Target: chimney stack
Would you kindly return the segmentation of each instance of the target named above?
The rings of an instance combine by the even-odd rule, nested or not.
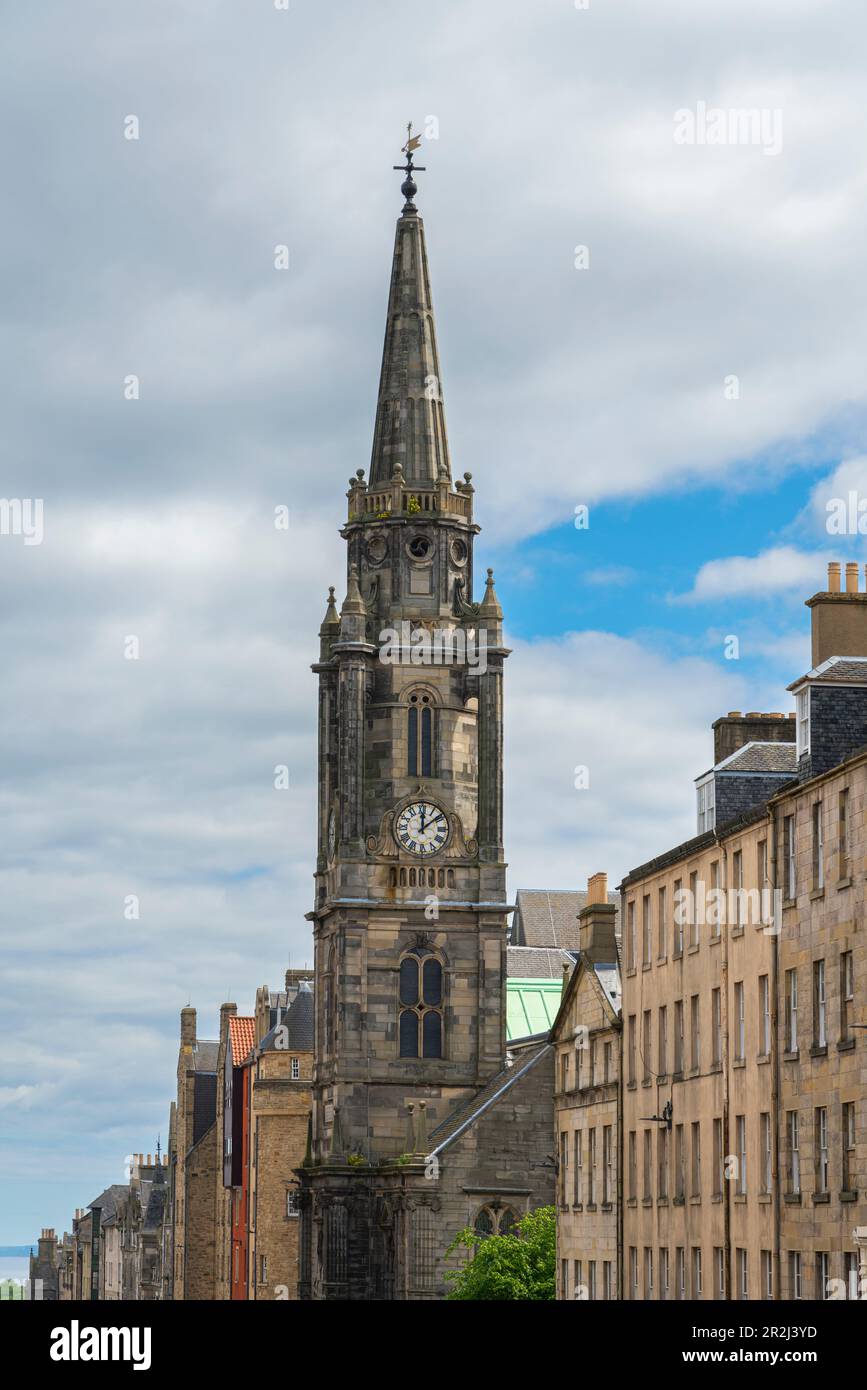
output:
[[[607,872],[598,872],[588,879],[586,907],[597,904],[608,903]]]
[[[715,766],[750,742],[781,742],[792,743],[796,741],[794,712],[787,717],[782,712],[751,712],[732,711],[713,722],[714,744],[713,762]]]
[[[817,667],[832,657],[867,657],[867,592],[859,591],[859,562],[850,561],[845,563],[845,591],[841,592],[841,566],[839,562],[829,562],[828,569],[828,590],[818,592],[805,602],[812,616],[812,667]]]
[[[188,1006],[181,1010],[180,1018],[181,1022],[180,1031],[180,1040],[183,1049],[191,1051],[195,1046],[196,1042],[196,1009]]]
[[[220,1031],[219,1035],[221,1043],[225,1043],[228,1033],[229,1019],[237,1015],[238,1011],[236,1003],[228,1002],[221,1005],[220,1010]]]
[[[606,873],[600,872],[591,876],[588,882],[586,901],[578,916],[580,951],[593,964],[614,964],[617,960],[615,938],[616,905],[608,902]]]

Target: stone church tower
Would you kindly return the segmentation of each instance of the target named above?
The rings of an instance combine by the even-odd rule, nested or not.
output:
[[[316,1027],[313,1118],[309,1159],[302,1173],[302,1297],[402,1297],[395,1221],[432,1134],[458,1106],[469,1102],[505,1067],[506,911],[502,820],[502,614],[489,571],[482,603],[473,603],[473,489],[469,472],[453,483],[423,223],[416,208],[411,147],[402,190],[406,201],[397,223],[371,464],[350,480],[344,536],[347,550],[346,596],[338,615],[332,591],[320,633],[319,682],[318,845],[314,912]],[[439,1247],[434,1227],[442,1193],[421,1172],[418,1199],[428,1215],[423,1240]],[[398,1203],[387,1193],[396,1180],[404,1195]]]

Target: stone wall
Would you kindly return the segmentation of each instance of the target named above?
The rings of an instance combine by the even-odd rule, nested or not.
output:
[[[184,1299],[213,1300],[215,1296],[215,1257],[216,1253],[215,1196],[220,1156],[217,1151],[217,1129],[215,1123],[187,1155],[185,1177],[185,1202]]]

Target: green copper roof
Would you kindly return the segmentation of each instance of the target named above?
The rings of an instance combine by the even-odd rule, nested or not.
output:
[[[507,982],[507,1042],[547,1032],[555,1020],[562,994],[562,979],[510,978]]]

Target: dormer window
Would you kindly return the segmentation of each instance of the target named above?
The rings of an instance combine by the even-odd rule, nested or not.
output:
[[[697,833],[701,834],[715,827],[715,787],[713,774],[709,774],[707,778],[697,784]]]
[[[809,753],[810,749],[810,692],[808,686],[797,693],[796,701],[797,711],[796,728],[797,738],[797,755],[799,759],[804,753]]]

